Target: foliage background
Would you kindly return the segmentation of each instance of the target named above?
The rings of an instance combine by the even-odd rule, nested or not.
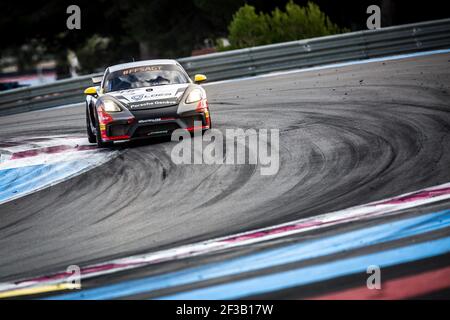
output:
[[[276,7],[271,13],[257,12],[255,7],[247,4],[242,7],[233,15],[233,19],[229,26],[229,39],[231,46],[226,49],[234,49],[288,41],[297,40],[328,35],[350,31],[348,29],[339,27],[334,23],[330,19],[327,15],[322,12],[317,4],[309,2],[303,7],[289,1],[286,5],[284,11]]]
[[[305,37],[335,33],[340,31],[364,29],[367,17],[366,8],[372,4],[379,4],[382,10],[382,25],[399,24],[449,17],[446,1],[429,0],[425,3],[388,0],[313,0],[326,16],[325,23],[308,23],[309,19],[316,21],[325,18],[306,0],[230,0],[44,0],[26,1],[0,1],[0,11],[2,15],[0,22],[0,61],[6,61],[5,57],[15,57],[21,72],[32,70],[36,62],[49,58],[58,61],[58,73],[61,77],[68,76],[67,53],[69,49],[77,53],[82,68],[80,72],[85,73],[101,70],[106,65],[139,59],[163,57],[172,58],[189,56],[193,50],[204,47],[206,38],[213,42],[222,37],[229,37],[234,47],[238,47],[284,41]],[[81,7],[81,30],[67,30],[66,25],[67,14],[66,9],[71,3]],[[230,25],[235,11],[247,4],[241,15],[248,15],[249,21],[241,20]],[[294,3],[303,7],[308,6],[310,14],[306,18],[304,12],[299,12]]]

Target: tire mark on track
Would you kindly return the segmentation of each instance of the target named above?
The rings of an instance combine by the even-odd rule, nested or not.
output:
[[[450,83],[450,73],[448,69],[448,55],[437,55],[426,59],[426,69],[419,58],[383,65],[377,63],[339,68],[339,81],[333,73],[318,75],[312,71],[270,78],[226,83],[206,87],[215,128],[280,128],[280,171],[273,177],[261,177],[254,167],[174,166],[169,159],[173,143],[145,144],[125,149],[123,158],[46,190],[0,206],[0,231],[0,279],[11,279],[23,274],[42,273],[47,270],[63,269],[70,264],[81,264],[170,246],[266,226],[332,211],[450,181],[450,147],[446,142],[450,134],[449,93],[442,93],[441,86]],[[70,133],[84,134],[83,108],[66,108],[0,118],[0,137],[24,133],[30,135]],[[352,83],[363,78],[365,85],[338,87],[343,84]],[[421,81],[413,80],[422,71]],[[432,90],[420,87],[422,81]],[[408,68],[408,74],[398,73]],[[345,89],[350,91],[346,97],[343,93]]]

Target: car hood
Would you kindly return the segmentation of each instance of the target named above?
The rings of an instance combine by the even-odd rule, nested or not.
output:
[[[165,85],[133,89],[108,93],[108,95],[115,98],[131,110],[138,110],[156,108],[174,105],[178,104],[181,98],[189,85],[190,84],[176,84],[172,85]]]

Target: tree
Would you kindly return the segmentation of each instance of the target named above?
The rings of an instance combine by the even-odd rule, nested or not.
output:
[[[124,24],[125,31],[134,41],[140,44],[141,52],[141,58],[172,57],[188,56],[196,46],[201,46],[206,38],[214,40],[217,36],[224,36],[232,14],[245,1],[243,0],[156,0],[151,1],[129,0],[131,10],[125,15]]]
[[[351,1],[315,0],[323,11],[313,4],[307,4],[307,0],[294,0],[299,6],[287,0],[98,0],[38,0],[32,1],[16,0],[14,1],[0,1],[0,11],[2,15],[0,22],[0,38],[2,42],[0,57],[14,57],[23,69],[28,69],[43,58],[51,57],[59,62],[61,74],[67,73],[66,58],[68,50],[76,52],[83,68],[82,73],[95,71],[111,64],[129,61],[140,58],[189,56],[193,49],[201,48],[205,39],[213,40],[229,35],[235,48],[299,39],[341,32],[329,19],[356,30],[366,28],[366,7],[371,4],[382,5],[383,22],[390,18],[393,24],[414,22],[446,17],[445,1],[430,0],[427,6],[413,5],[401,6],[389,0],[365,0]],[[81,9],[81,30],[68,30],[66,26],[67,13],[66,8],[72,4],[77,4]],[[245,9],[239,10],[243,5]]]
[[[256,14],[255,7],[246,4],[237,11],[233,17],[233,19],[229,27],[229,40],[232,48],[242,48],[255,46],[270,43],[270,22],[269,17],[263,13]]]
[[[67,7],[75,1],[69,0],[36,0],[32,2],[19,0],[13,2],[9,1],[0,2],[0,10],[3,14],[0,24],[0,30],[2,42],[2,49],[1,56],[5,56],[12,52],[28,52],[23,50],[24,45],[30,46],[30,44],[44,48],[41,55],[54,57],[58,64],[57,69],[58,75],[63,77],[68,75],[67,60],[67,52],[71,50],[77,53],[85,47],[90,45],[89,41],[94,35],[110,38],[108,53],[97,68],[101,68],[103,64],[107,64],[117,60],[122,57],[131,57],[137,46],[128,42],[123,27],[122,18],[129,9],[126,1],[112,0],[101,0],[97,1],[79,0],[75,2],[81,9],[81,30],[67,30],[66,20],[69,16],[66,12]],[[102,52],[95,52],[95,56],[84,55],[87,60],[98,56]],[[18,63],[22,64],[27,57],[20,57]],[[89,66],[89,61],[80,61],[82,65]],[[82,70],[87,73],[92,70]]]
[[[346,29],[342,29],[332,22],[320,9],[315,3],[308,2],[306,6],[302,7],[292,2],[292,0],[285,5],[285,12],[275,8],[270,14],[260,13],[256,13],[255,7],[248,5],[244,5],[234,14],[233,19],[229,26],[229,33],[230,49],[241,48],[272,43],[289,41],[334,34],[346,31]]]

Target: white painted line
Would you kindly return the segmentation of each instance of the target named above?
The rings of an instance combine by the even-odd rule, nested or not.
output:
[[[2,185],[0,185],[0,205],[50,187],[84,173],[94,168],[106,163],[119,154],[117,150],[112,151],[104,149],[99,149],[94,145],[88,143],[87,138],[80,138],[76,136],[69,136],[53,136],[37,137],[33,139],[28,139],[21,137],[17,137],[6,142],[22,142],[17,145],[15,143],[10,147],[6,147],[0,148],[0,175],[2,175]],[[27,179],[22,178],[25,174]]]

